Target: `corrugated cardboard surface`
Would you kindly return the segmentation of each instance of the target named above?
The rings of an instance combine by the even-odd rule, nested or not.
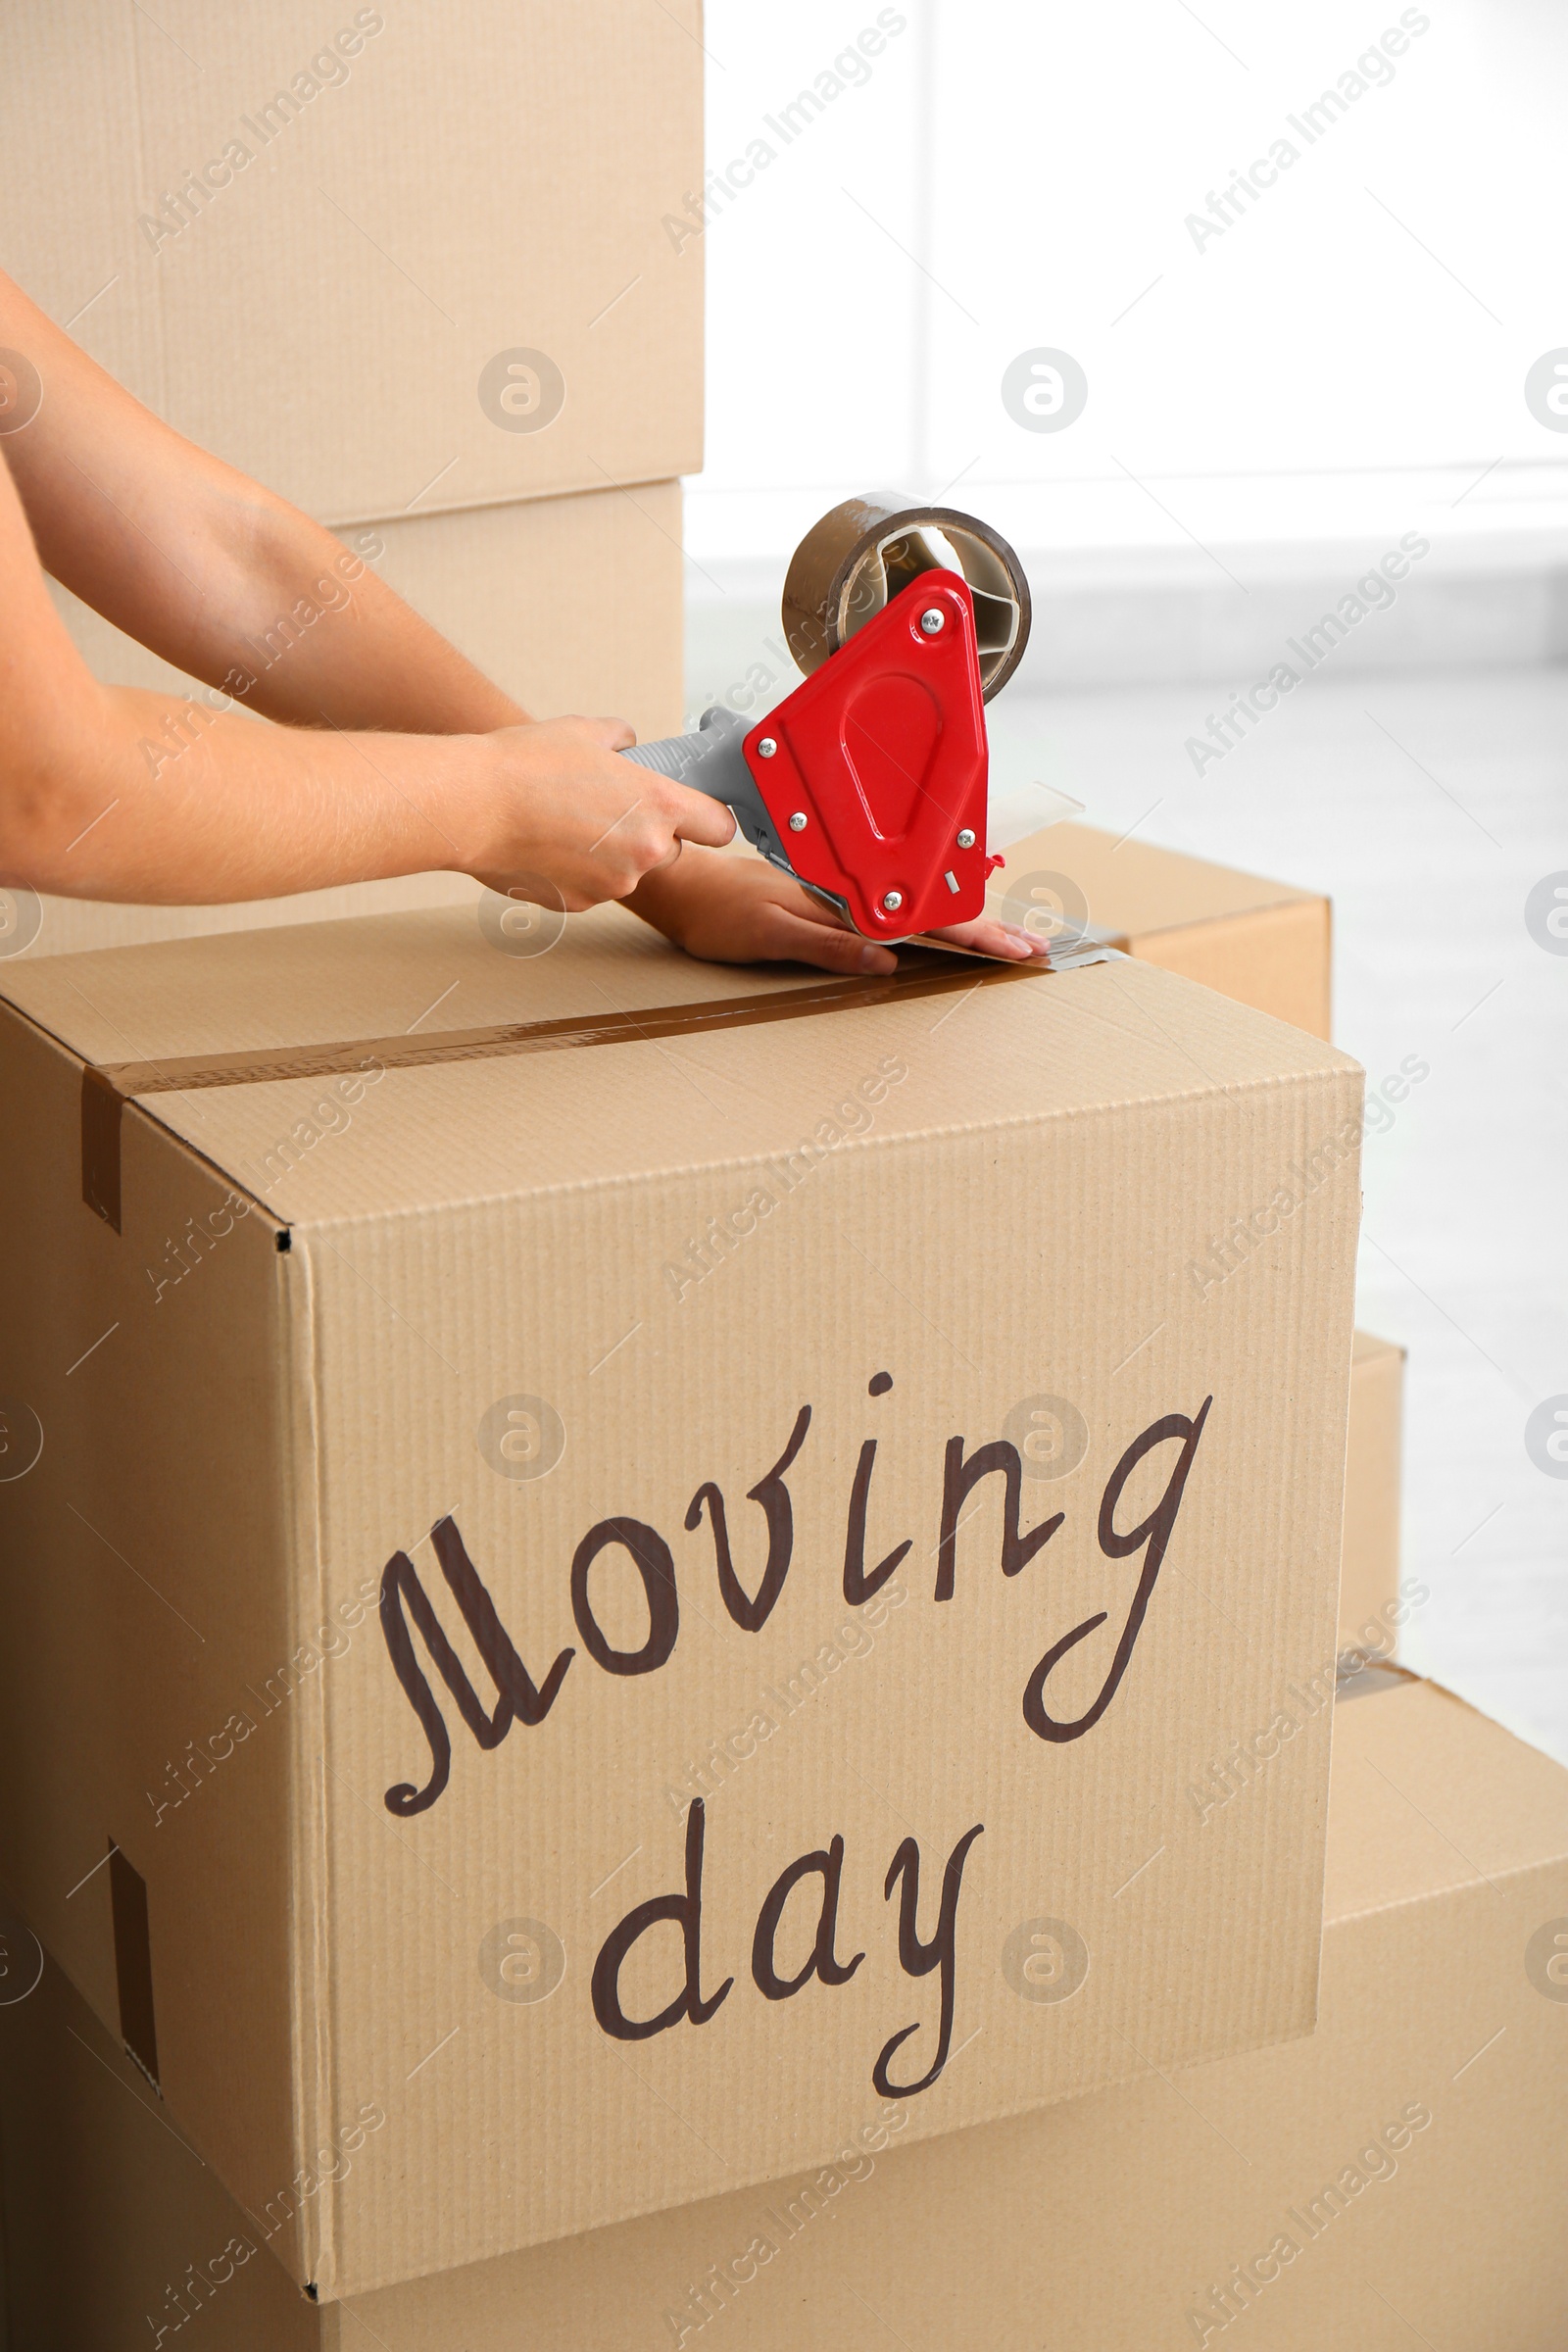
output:
[[[115,375],[178,429],[324,520],[339,524],[433,508],[464,508],[691,473],[701,467],[702,238],[664,228],[702,186],[702,53],[697,0],[627,0],[611,14],[527,0],[469,5],[460,15],[396,5],[329,10],[296,0],[248,9],[177,0],[151,12],[110,0],[58,0],[50,8],[10,11],[0,31],[0,78],[11,97],[3,218],[8,270]],[[517,430],[480,404],[485,369],[512,353],[542,354],[563,379],[560,412],[538,429]],[[161,207],[200,174],[183,225]]]
[[[1361,1073],[1306,1035],[1131,960],[709,1034],[387,1069],[330,1111],[319,1076],[155,1095],[123,1114],[121,1234],[94,1221],[77,1198],[79,1063],[378,1037],[726,995],[735,976],[692,968],[612,908],[530,962],[502,955],[457,910],[58,959],[16,971],[1,1039],[30,1134],[6,1170],[19,1387],[50,1435],[41,1462],[3,1494],[10,1513],[1,1871],[65,1965],[110,2018],[106,1872],[70,1893],[112,1835],[148,1885],[159,2057],[171,2116],[259,2212],[367,2100],[389,2117],[376,2158],[300,2205],[278,2247],[328,2297],[704,2195],[830,2155],[867,2100],[879,2050],[907,2029],[891,2079],[909,2084],[939,2050],[940,1977],[906,1967],[885,1881],[912,1838],[929,1938],[944,1867],[973,1830],[958,1900],[950,2062],[904,2109],[914,2138],[1309,2028],[1315,1996],[1328,1714],[1302,1721],[1283,1765],[1210,1819],[1188,1787],[1335,1646]],[[424,1534],[448,1513],[536,1684],[564,1647],[576,1650],[550,1715],[485,1752],[433,1681],[453,1741],[450,1781],[421,1810],[386,1792],[426,1787],[433,1754],[363,1605],[401,1547],[488,1691]],[[708,2019],[625,2043],[597,2024],[588,1985],[617,1920],[675,1889],[705,1787],[701,1992],[735,1984]],[[945,1449],[1041,1433],[1065,1398],[1088,1447],[1069,1475],[1022,1481],[1021,1527],[1066,1521],[1015,1577],[1001,1575],[1001,1477],[968,1497],[950,1600],[937,1592]],[[781,1872],[844,1838],[837,1957],[866,1956],[847,1982],[765,2000],[754,1980],[754,1928]],[[1080,1738],[1038,1738],[1023,1696],[1049,1649],[1048,1711],[1064,1725],[1093,1712],[1133,1609],[1144,1543],[1114,1556],[1096,1527],[1125,1538],[1167,1490],[1183,1431],[1214,1398],[1125,1680]],[[758,1592],[765,1528],[748,1493],[780,1457],[804,1408],[788,1582],[758,1633],[721,1602],[699,1490],[723,1491],[744,1592]],[[994,1970],[1006,1936],[1049,1918],[1083,1941],[1088,1978],[1041,2023]],[[652,1614],[625,1551],[577,1552],[611,1519],[638,1521],[671,1548],[679,1634],[657,1671],[616,1671],[652,1641]],[[1297,1182],[1304,1196],[1261,1255],[1200,1289],[1190,1262],[1218,1225]],[[523,1434],[558,1415],[565,1448],[545,1477],[507,1476],[481,1432],[527,1397]],[[846,1606],[847,1513],[858,1464],[869,1481],[865,1565],[910,1544],[878,1606]],[[648,2020],[680,1991],[679,1943],[668,1925],[638,1946],[623,1979],[627,2012]],[[565,1962],[546,2000],[497,1992],[511,1934]],[[253,1720],[176,1804],[175,1758],[237,1710]],[[806,1965],[826,1864],[791,1898],[779,1973]],[[208,1248],[194,1240],[233,1184],[268,1200]],[[311,1661],[264,1714],[260,1694],[295,1643]],[[1142,1435],[1156,1450],[1116,1504],[1115,1465]],[[54,1690],[82,1693],[71,1758]],[[324,1661],[319,1628],[361,1614]]]
[[[1324,1038],[1331,1034],[1331,908],[1322,896],[1084,825],[1062,822],[1009,846],[1004,866],[993,879],[990,898],[1018,919],[1031,903],[1065,905],[1079,918],[1116,933],[1133,956],[1194,979]]]
[[[644,739],[679,731],[681,720],[682,566],[680,486],[666,482],[451,514],[407,516],[350,536],[382,576],[481,668],[540,717],[567,711],[625,716]],[[480,887],[466,874],[440,873],[346,886],[288,898],[215,906],[141,907],[43,897],[40,925],[24,954],[30,959],[92,949],[428,905],[476,904]],[[54,592],[93,673],[112,682],[183,692],[191,683],[64,592]]]
[[[879,2106],[850,2120],[836,2166],[551,2247],[313,2311],[268,2254],[266,2236],[175,2139],[148,2090],[52,1966],[26,2004],[1,2009],[10,2314],[16,2352],[71,2352],[172,2332],[193,2317],[226,2352],[336,2352],[377,2340],[391,2352],[512,2352],[521,2332],[541,2352],[594,2345],[700,2345],[711,2332],[749,2352],[858,2352],[871,2339],[981,2352],[1047,2339],[1126,2352],[1252,2339],[1278,2352],[1396,2352],[1421,2339],[1453,2352],[1556,2352],[1568,2297],[1563,2232],[1563,2002],[1545,1995],[1525,1961],[1539,1929],[1568,1911],[1568,1776],[1437,1689],[1395,1683],[1342,1702],[1336,1725],[1320,2024],[1314,2036],[900,2151]],[[1242,2312],[1241,2265],[1253,2266],[1252,2312],[1217,2327],[1216,2287]],[[1256,2263],[1283,2232],[1297,2246],[1290,2262]],[[338,2160],[372,2165],[377,2132]]]
[[[1355,1402],[1347,1453],[1345,1544],[1343,1556],[1340,1622],[1342,1642],[1392,1655],[1409,1598],[1400,1582],[1400,1486],[1402,1396],[1405,1352],[1402,1347],[1358,1330],[1354,1340],[1351,1380]]]

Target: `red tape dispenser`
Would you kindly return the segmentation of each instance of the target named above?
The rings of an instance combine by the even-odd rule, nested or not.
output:
[[[890,943],[981,916],[987,878],[1000,859],[988,855],[988,747],[984,706],[1013,671],[1027,642],[1030,611],[1027,583],[1014,552],[988,526],[957,512],[876,496],[848,502],[821,519],[792,560],[782,604],[786,636],[807,679],[755,727],[716,706],[705,712],[698,733],[636,747],[624,756],[731,806],[747,841],[866,937]]]
[[[988,752],[973,607],[966,583],[956,572],[936,569],[903,591],[743,740],[742,754],[778,837],[788,843],[790,868],[802,882],[840,906],[857,930],[870,938],[897,938],[979,916],[991,864],[986,850]]]

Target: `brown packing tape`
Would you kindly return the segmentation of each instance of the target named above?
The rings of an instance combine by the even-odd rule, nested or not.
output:
[[[943,958],[940,968],[927,964],[877,980],[838,979],[808,987],[634,1010],[565,1016],[537,1022],[495,1024],[465,1030],[343,1041],[280,1052],[267,1049],[150,1061],[94,1065],[93,1076],[124,1098],[344,1074],[373,1063],[392,1068],[693,1035],[975,986],[1025,975],[1033,966],[997,965],[977,976],[967,967],[956,970]]]
[[[81,1140],[82,1197],[85,1204],[118,1233],[121,1229],[121,1124],[124,1094],[90,1064],[83,1067],[80,1116]]]
[[[958,509],[915,504],[900,493],[874,492],[847,500],[819,519],[794,553],[786,578],[781,612],[787,642],[800,667],[809,674],[920,573],[951,565],[962,573],[975,597],[984,699],[989,702],[1015,669],[1029,639],[1031,607],[1027,579],[1016,554],[992,526]]]
[[[1073,968],[1080,964],[1104,959],[1107,952],[1122,956],[1132,953],[1127,932],[1091,924],[1079,925],[1068,918],[1056,917],[1054,930],[1037,932],[1034,936],[1050,950],[1050,969],[1058,970]],[[961,947],[936,933],[914,934],[900,952],[935,951],[950,958],[986,962],[996,959],[985,952]]]
[[[127,2053],[156,2086],[160,2081],[154,2010],[147,1887],[145,1882],[115,1841],[108,1848],[116,1972],[122,2035]]]
[[[121,1118],[124,1102],[154,1095],[351,1074],[367,1068],[383,1070],[696,1035],[1002,984],[1111,954],[1100,942],[1073,941],[1071,950],[1043,964],[988,963],[976,973],[973,958],[956,959],[936,949],[908,952],[895,974],[873,979],[838,978],[801,987],[679,1004],[425,1034],[337,1041],[280,1052],[272,1049],[83,1066],[81,1101],[82,1199],[96,1214],[121,1231]]]

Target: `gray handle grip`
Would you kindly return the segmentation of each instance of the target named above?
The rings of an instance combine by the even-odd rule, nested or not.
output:
[[[695,732],[637,745],[620,755],[633,762],[655,770],[674,780],[688,782],[706,753],[714,749],[714,736]],[[692,780],[692,789],[706,789],[702,782]]]
[[[739,749],[746,727],[740,717],[714,707],[704,712],[697,732],[639,744],[620,756],[713,798],[728,801],[739,774],[749,775]]]
[[[619,756],[650,769],[731,808],[745,838],[765,857],[788,872],[793,870],[741,750],[747,723],[735,714],[714,706],[704,712],[697,732],[637,745]]]

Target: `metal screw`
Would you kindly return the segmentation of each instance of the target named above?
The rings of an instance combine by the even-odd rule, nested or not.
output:
[[[956,834],[956,846],[962,850],[969,850],[975,845],[976,835],[972,829],[965,827]]]
[[[889,913],[897,913],[903,906],[903,896],[898,890],[891,890],[885,894],[881,902],[882,909]]]
[[[946,614],[938,608],[929,608],[920,615],[920,626],[923,632],[929,636],[934,636],[942,631],[945,626]]]
[[[757,748],[759,756],[765,759],[770,759],[775,756],[777,748],[775,740],[770,737],[763,737],[759,742]]]
[[[794,832],[798,833],[806,829],[808,822],[807,814],[801,810],[792,813],[789,819],[789,828]]]

